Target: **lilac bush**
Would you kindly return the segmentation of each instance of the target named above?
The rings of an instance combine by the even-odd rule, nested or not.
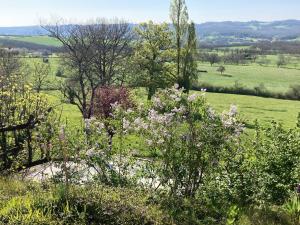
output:
[[[193,197],[204,183],[207,175],[221,164],[221,156],[226,149],[226,146],[239,137],[243,131],[244,127],[239,121],[237,115],[237,108],[232,105],[229,112],[219,115],[206,103],[204,90],[199,94],[186,95],[177,85],[172,88],[160,91],[153,99],[151,107],[145,112],[146,116],[141,118],[136,118],[133,124],[134,129],[139,132],[141,138],[144,138],[145,142],[153,156],[157,156],[155,160],[151,160],[147,168],[153,174],[154,173],[159,181],[156,188],[162,187],[172,195],[180,196]]]

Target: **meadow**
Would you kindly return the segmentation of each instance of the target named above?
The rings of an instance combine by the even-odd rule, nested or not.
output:
[[[0,38],[12,40],[24,42],[36,44],[48,46],[59,47],[61,47],[61,43],[55,39],[48,36],[2,36]]]
[[[207,73],[201,73],[198,81],[201,83],[206,83],[215,86],[230,87],[234,86],[237,82],[241,85],[247,88],[253,89],[259,85],[263,84],[267,90],[274,92],[279,93],[285,92],[289,90],[290,86],[297,83],[300,84],[300,70],[296,69],[278,68],[274,66],[261,66],[257,64],[241,65],[225,65],[226,70],[222,76],[217,70],[219,65],[212,66],[207,63],[199,63],[199,69],[207,71]]]
[[[245,96],[228,94],[210,93],[206,93],[206,97],[209,104],[219,112],[223,112],[224,110],[228,110],[231,104],[237,105],[241,118],[248,124],[253,125],[255,120],[257,120],[263,124],[266,125],[270,124],[273,120],[282,124],[286,127],[293,127],[296,125],[298,113],[300,112],[300,101],[296,101],[273,99],[268,99],[260,97],[250,96]]]
[[[294,127],[296,123],[298,114],[300,111],[300,101],[283,100],[277,99],[229,94],[215,93],[206,93],[206,97],[208,102],[216,111],[221,112],[228,110],[231,104],[237,105],[240,114],[247,124],[253,125],[256,119],[264,124],[269,124],[273,121],[281,122],[286,127]],[[217,65],[212,67],[207,64],[200,64],[199,68],[208,70],[208,73],[201,73],[198,81],[221,86],[234,86],[236,81],[250,88],[254,88],[263,82],[267,89],[274,91],[279,90],[283,92],[288,90],[290,86],[295,83],[295,79],[300,81],[300,71],[296,70],[285,69],[270,67],[264,67],[257,65],[242,66],[234,65],[228,67],[228,71],[223,76],[216,72]],[[61,93],[59,90],[44,90],[50,100],[62,113],[63,120],[68,120],[70,124],[77,125],[82,125],[81,115],[77,107],[69,104],[65,102]],[[53,87],[59,87],[60,83],[64,78],[56,77],[56,72],[60,65],[60,58],[50,58],[49,62],[52,69],[46,85],[46,89],[53,89]],[[133,93],[139,96],[139,101],[146,102],[146,92],[143,90],[134,90]],[[37,61],[42,59],[30,58],[25,58],[25,62],[31,65],[34,60]],[[231,77],[227,77],[228,73],[235,74]]]

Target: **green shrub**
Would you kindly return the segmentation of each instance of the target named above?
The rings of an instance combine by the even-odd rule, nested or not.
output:
[[[64,77],[64,70],[60,68],[58,68],[55,75],[58,77]]]
[[[4,186],[0,188],[0,224],[6,224],[10,225],[21,224],[27,225],[28,224],[95,224],[112,224],[110,225],[135,224],[174,224],[164,211],[157,205],[148,201],[149,195],[145,192],[138,190],[132,190],[116,188],[110,188],[102,186],[93,185],[84,187],[72,186],[69,191],[67,199],[64,190],[64,186],[52,186],[48,189],[44,189],[37,184],[12,181],[5,181],[8,185]],[[11,188],[9,188],[9,183],[12,184]],[[13,193],[11,189],[16,189]]]
[[[299,225],[300,223],[300,199],[298,195],[299,194],[296,194],[292,195],[288,201],[283,205],[283,209],[290,218],[293,224],[295,225]]]

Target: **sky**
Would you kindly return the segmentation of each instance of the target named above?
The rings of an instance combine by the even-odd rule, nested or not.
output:
[[[15,26],[38,25],[41,19],[49,19],[53,17],[60,17],[77,22],[99,17],[113,18],[117,17],[134,23],[143,22],[150,20],[157,22],[169,21],[169,8],[170,0],[0,0],[0,26]],[[253,20],[268,21],[290,19],[300,19],[300,0],[186,0],[190,15],[190,19],[197,23],[212,21],[249,21]]]

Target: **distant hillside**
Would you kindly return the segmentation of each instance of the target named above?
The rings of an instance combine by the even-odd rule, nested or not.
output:
[[[17,36],[34,36],[43,35],[47,35],[47,32],[39,26],[25,26],[23,27],[0,27],[0,35]]]
[[[233,22],[229,21],[221,22],[209,22],[201,24],[196,25],[197,32],[199,36],[202,43],[208,44],[221,45],[244,44],[249,44],[267,40],[271,41],[275,40],[279,41],[283,41],[300,40],[300,20],[284,20],[286,21],[263,22],[258,21],[242,22]],[[47,35],[47,32],[38,26],[29,26],[27,27],[0,27],[0,36],[34,36]]]
[[[203,43],[222,44],[247,43],[254,43],[259,41],[268,40],[275,40],[279,41],[292,40],[297,40],[300,36],[300,20],[284,20],[286,21],[262,22],[258,21],[242,22],[210,22],[201,24],[197,24],[197,32],[201,39]]]

